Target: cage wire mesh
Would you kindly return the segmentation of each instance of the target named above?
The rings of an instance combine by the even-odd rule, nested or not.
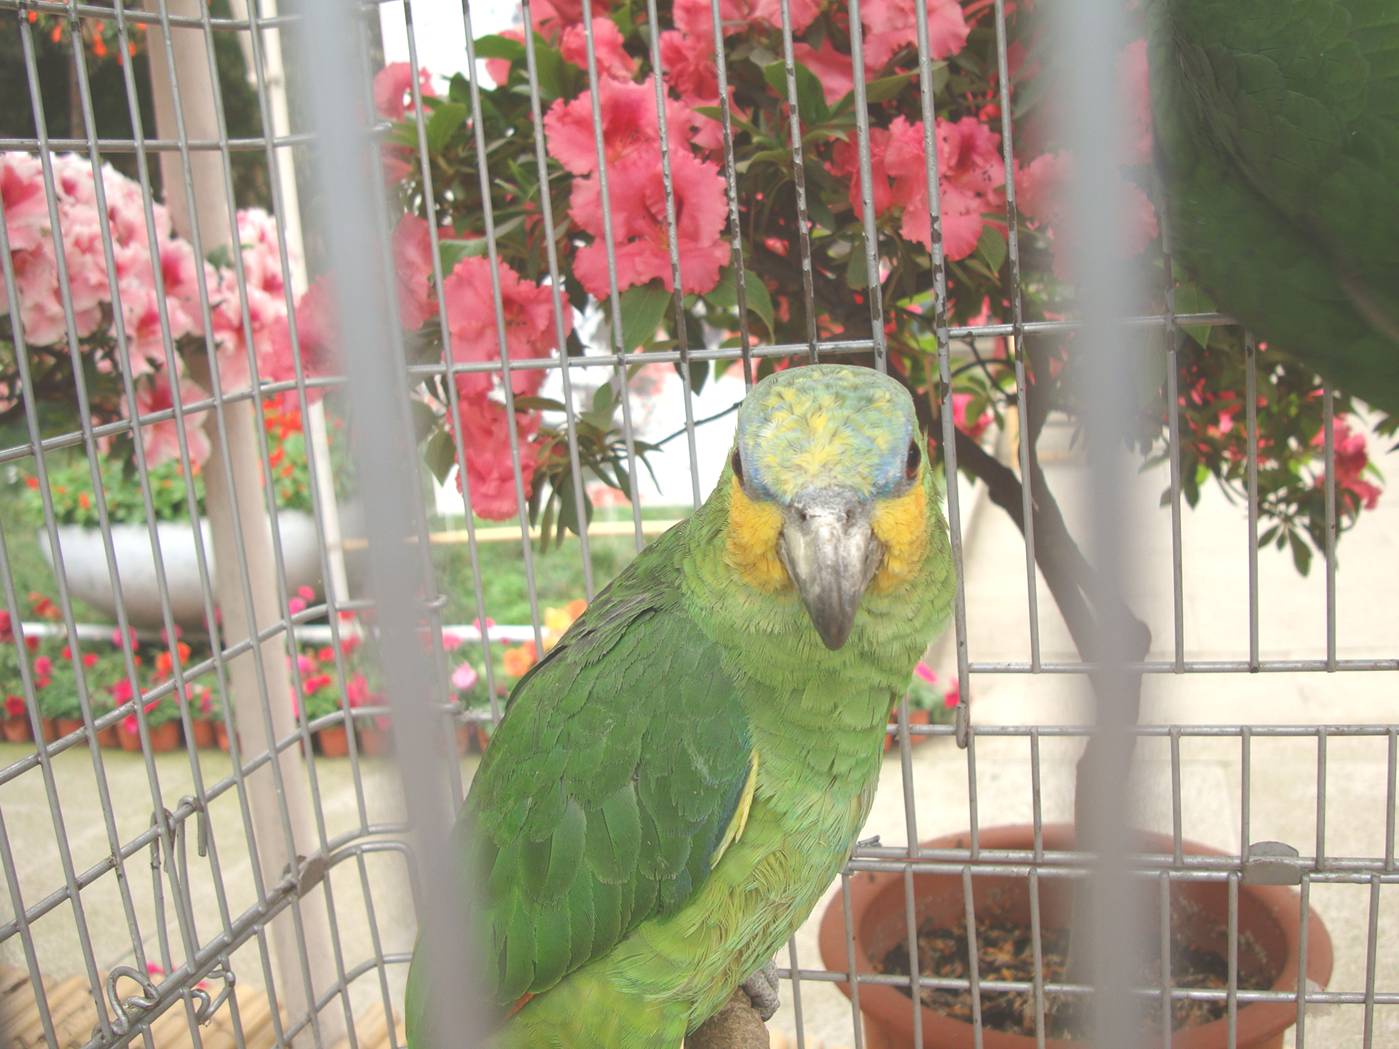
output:
[[[0,749],[0,854],[10,903],[0,923],[6,1045],[403,1045],[402,991],[417,926],[441,927],[464,1042],[483,1024],[444,842],[477,758],[456,752],[499,720],[507,686],[577,612],[552,603],[592,597],[646,540],[705,497],[728,456],[733,402],[774,364],[853,361],[922,381],[942,471],[958,587],[947,634],[930,640],[928,663],[960,684],[947,719],[899,703],[874,813],[840,878],[779,960],[783,999],[773,1035],[798,1046],[936,1044],[943,1014],[962,1016],[977,1043],[1017,1010],[1029,1045],[1057,1037],[1056,1010],[1098,989],[1097,1044],[1173,1044],[1170,1027],[1144,1041],[1130,1003],[1170,1000],[1172,1012],[1211,1008],[1224,1045],[1252,1045],[1264,1005],[1288,1014],[1288,1044],[1398,1046],[1395,672],[1393,512],[1358,512],[1337,456],[1353,453],[1331,389],[1319,397],[1320,574],[1304,581],[1269,545],[1258,414],[1279,374],[1229,318],[1174,285],[1167,246],[1134,276],[1162,292],[1164,313],[1143,312],[1120,253],[1131,187],[1113,177],[1132,102],[1115,81],[1124,14],[1108,5],[1058,4],[1074,67],[1060,85],[1081,173],[1064,223],[1084,292],[1072,319],[1025,312],[1045,262],[1043,215],[1031,235],[1017,209],[1014,75],[1029,60],[1003,3],[778,5],[743,13],[764,35],[735,34],[731,5],[525,5],[152,0],[140,6],[2,0],[8,84],[0,246],[5,291],[5,505],[0,542],[10,743]],[[1185,398],[1212,391],[1182,351],[1186,331],[1204,348],[1218,331],[1246,388],[1228,425],[1247,435],[1233,480],[1243,508],[1201,494]],[[990,89],[977,111],[995,191],[968,200],[940,119],[968,112],[957,90],[974,71]],[[1151,368],[1165,387],[1159,460],[1141,475],[1119,452],[1133,441],[1133,373]],[[1068,535],[1091,555],[1086,599],[1103,612],[1083,637],[1046,566]],[[1032,379],[1068,334],[1083,442]],[[953,389],[988,358],[1000,362],[1000,439],[970,434],[990,398]],[[974,282],[975,259],[1003,289],[999,315],[949,315],[949,284]],[[893,98],[918,166],[901,184],[904,226],[887,222]],[[656,157],[638,182],[613,103],[625,93]],[[827,315],[835,226],[846,231],[841,290],[865,317],[840,326]],[[730,101],[756,75],[786,110],[770,129]],[[1086,974],[1054,962],[1075,907],[1097,962]],[[1007,967],[988,914],[1017,913],[1029,975]],[[658,258],[641,259],[630,193],[645,195]],[[1223,960],[1208,986],[1176,964],[1203,944]],[[760,163],[781,168],[780,192],[740,196]],[[950,239],[970,208],[976,211],[976,257]],[[783,245],[763,244],[759,219],[781,206]],[[956,941],[941,955],[914,935],[932,922]],[[897,239],[924,244],[921,266],[898,268]],[[903,74],[872,67],[881,46],[904,50]],[[507,138],[491,137],[510,98],[523,116]],[[922,370],[888,340],[915,329]],[[722,207],[697,219],[701,179]],[[754,274],[759,255],[785,275],[770,286]],[[831,178],[851,199],[833,226]],[[223,735],[228,755],[198,746],[202,730]],[[702,65],[707,87],[670,89]],[[52,598],[29,593],[49,563]],[[778,140],[763,158],[748,148],[762,132]],[[1159,963],[1138,978],[1134,950]]]

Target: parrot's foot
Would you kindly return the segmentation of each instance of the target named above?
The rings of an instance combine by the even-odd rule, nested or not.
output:
[[[754,1010],[764,1022],[770,1020],[780,1007],[779,982],[775,961],[769,961],[764,967],[756,971],[741,984],[741,988],[748,997]]]
[[[881,842],[880,836],[876,834],[868,838],[858,840],[854,848],[859,849],[880,846]]]

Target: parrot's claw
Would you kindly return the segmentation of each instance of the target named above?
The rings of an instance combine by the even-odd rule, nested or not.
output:
[[[880,835],[875,835],[864,839],[858,840],[855,847],[858,849],[880,846],[881,842]]]
[[[765,1023],[776,1014],[780,1006],[779,983],[775,962],[769,961],[764,967],[756,971],[745,980],[741,986],[751,1003],[754,1010]]]

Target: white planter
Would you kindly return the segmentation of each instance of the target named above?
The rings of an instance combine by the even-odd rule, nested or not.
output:
[[[110,530],[127,619],[135,627],[158,628],[163,625],[161,600],[148,528],[145,524],[117,524]],[[188,521],[158,522],[157,529],[173,621],[183,627],[204,628],[204,600],[192,527]],[[57,529],[69,594],[115,618],[116,599],[99,528],[65,524]],[[277,516],[289,591],[308,585],[320,592],[321,574],[314,519],[301,511],[281,511]],[[201,521],[204,553],[211,577],[216,570],[209,522]],[[54,562],[46,531],[41,530],[38,538],[42,552],[52,568]]]

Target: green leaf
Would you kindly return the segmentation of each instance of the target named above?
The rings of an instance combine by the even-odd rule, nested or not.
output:
[[[522,41],[494,34],[481,37],[474,41],[474,48],[477,59],[505,59],[510,61],[523,60],[525,56],[525,49]]]
[[[767,287],[753,271],[744,269],[745,295],[748,311],[757,314],[771,333],[774,328],[773,306]],[[719,309],[737,310],[737,286],[734,266],[729,266],[721,273],[720,280],[716,287],[704,296],[705,300]]]
[[[655,282],[646,285],[630,288],[620,296],[622,343],[624,351],[641,347],[653,340],[672,302],[672,294]]]
[[[581,533],[577,515],[577,508],[575,504],[574,479],[569,474],[562,479],[559,489],[559,504],[558,521],[561,528],[557,534],[561,538],[564,527],[576,535]],[[582,502],[585,516],[584,529],[593,517],[593,505],[584,490]]]
[[[1308,574],[1312,558],[1312,550],[1298,532],[1290,532],[1288,536],[1294,565],[1298,573],[1304,577]]]
[[[565,94],[567,88],[566,67],[560,52],[536,32],[534,36],[535,61],[538,83],[542,100],[552,100]]]
[[[897,96],[910,81],[916,80],[917,72],[908,72],[878,79],[866,84],[865,91],[867,105],[871,105],[889,100]],[[944,66],[946,63],[934,63],[934,68]],[[837,105],[837,109],[846,100],[842,99]],[[850,95],[853,104],[853,89]]]
[[[458,130],[464,130],[468,109],[466,105],[456,102],[448,102],[439,106],[432,114],[427,123],[426,134],[428,147],[431,152],[440,152]]]
[[[1210,297],[1192,283],[1181,283],[1174,290],[1174,310],[1176,314],[1186,314],[1216,312],[1217,307]],[[1181,325],[1182,329],[1204,349],[1208,348],[1213,329],[1212,325]]]
[[[580,420],[587,423],[604,432],[610,429],[616,406],[615,391],[611,381],[607,381],[595,389],[590,408],[581,414]]]
[[[514,406],[517,411],[529,411],[533,410],[565,412],[567,407],[561,402],[550,398],[533,396],[516,396],[514,400]]]
[[[852,247],[846,269],[845,277],[846,285],[855,290],[864,290],[868,288],[867,268],[865,255],[862,243]]]
[[[467,240],[439,239],[439,254],[444,275],[450,273],[463,258],[486,256],[488,249],[488,242],[484,237]]]
[[[988,224],[984,226],[977,245],[977,252],[986,262],[993,273],[999,272],[1007,253],[1007,244],[1004,236],[998,229]]]
[[[439,483],[444,483],[456,463],[455,447],[451,434],[443,428],[433,433],[424,446],[423,457],[425,463]]]
[[[798,112],[801,122],[807,126],[824,122],[830,114],[819,79],[806,66],[794,61]],[[764,78],[780,98],[787,99],[787,77],[784,62],[774,62],[763,67]]]
[[[410,400],[410,411],[416,441],[421,442],[437,430],[439,423],[437,413],[427,404],[418,400]]]

